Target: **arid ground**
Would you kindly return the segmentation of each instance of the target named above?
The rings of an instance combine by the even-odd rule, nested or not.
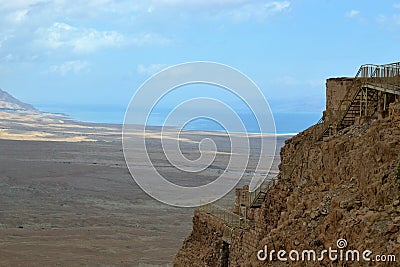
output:
[[[103,266],[165,266],[171,263],[174,255],[191,229],[193,209],[187,208],[176,208],[157,202],[143,192],[132,179],[124,161],[120,139],[113,141],[110,137],[108,141],[84,142],[70,142],[11,140],[0,140],[0,238],[0,266],[75,266],[80,265]],[[161,171],[180,182],[188,184],[193,179],[165,165]],[[205,181],[212,179],[224,165],[224,159],[216,162],[209,172],[196,177]],[[161,166],[165,160],[157,150],[157,141],[151,151],[155,162]]]
[[[165,265],[171,262],[183,239],[190,231],[192,209],[174,208],[160,203],[147,196],[132,180],[125,166],[120,145],[113,143],[77,143],[26,141],[13,141],[1,140],[0,145],[0,204],[0,266],[30,266],[57,265],[62,266],[85,265],[120,265],[137,266],[143,264]]]
[[[193,208],[177,208],[160,203],[144,193],[131,177],[124,159],[120,125],[92,124],[72,121],[62,114],[52,114],[40,112],[2,92],[3,96],[0,101],[0,266],[167,266],[172,265],[173,258],[192,228]],[[180,146],[182,152],[187,158],[195,159],[199,156],[198,145],[200,140],[207,137],[213,139],[217,145],[218,154],[210,167],[200,173],[189,175],[171,166],[163,153],[159,138],[159,128],[148,128],[146,144],[152,162],[159,172],[172,182],[182,185],[191,186],[204,184],[217,178],[224,170],[229,159],[229,139],[223,134],[199,132],[187,132],[182,134]],[[251,139],[252,154],[245,178],[250,177],[257,161],[257,153],[260,149],[256,134]],[[278,150],[287,137],[278,137]],[[278,156],[270,155],[275,158],[273,169],[277,170]],[[173,136],[174,129],[167,129],[167,138]],[[130,138],[135,138],[142,133],[134,131]],[[141,166],[141,155],[137,155],[137,165]],[[249,183],[248,179],[244,179],[240,184]],[[129,148],[135,152],[136,146]]]

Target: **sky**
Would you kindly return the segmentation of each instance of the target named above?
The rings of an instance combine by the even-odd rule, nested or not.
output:
[[[354,76],[361,64],[372,63],[380,64],[398,61],[398,44],[400,40],[400,1],[342,0],[294,0],[290,1],[232,0],[148,0],[138,1],[92,0],[73,1],[63,0],[0,0],[0,87],[23,101],[51,111],[57,110],[72,114],[78,109],[95,112],[96,108],[113,109],[120,116],[136,90],[151,76],[166,67],[190,61],[208,61],[226,64],[243,72],[259,86],[269,102],[274,114],[314,114],[306,118],[307,123],[320,117],[325,106],[325,79],[332,77]],[[96,121],[112,119],[103,114]]]

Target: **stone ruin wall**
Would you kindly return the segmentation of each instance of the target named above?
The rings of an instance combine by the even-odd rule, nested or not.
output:
[[[359,89],[361,85],[361,82],[355,83],[355,78],[331,78],[326,81],[326,109],[324,112],[324,119],[326,123],[334,125],[337,121],[341,119],[348,106]],[[383,92],[378,92],[378,102],[377,111],[372,116],[373,119],[382,119],[389,115],[389,105],[394,102],[396,102],[396,97],[393,95],[387,95],[386,103],[386,111],[384,108]],[[355,123],[360,124],[359,116]]]
[[[345,97],[348,90],[351,90],[349,95],[354,95],[358,89],[357,87],[352,87],[354,80],[353,78],[331,78],[326,81],[326,110],[324,113],[324,118],[326,122],[330,124],[336,121],[340,112],[345,110],[347,107],[345,104],[341,105],[341,104]],[[347,105],[351,99],[346,99]]]

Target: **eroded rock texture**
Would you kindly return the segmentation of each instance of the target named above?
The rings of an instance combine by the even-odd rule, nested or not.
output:
[[[395,254],[398,265],[400,258],[400,177],[396,176],[400,161],[400,111],[399,104],[392,104],[389,118],[352,126],[323,141],[315,141],[315,126],[288,140],[281,151],[281,159],[279,181],[277,185],[271,189],[261,208],[254,210],[255,228],[246,231],[235,230],[228,257],[229,266],[396,266],[396,264],[356,261],[330,261],[326,256],[323,261],[293,262],[282,262],[277,260],[271,261],[261,261],[257,259],[257,252],[267,244],[269,250],[314,250],[319,252],[330,247],[337,249],[337,239],[343,238],[347,240],[348,245],[345,249],[371,250],[374,254]],[[220,220],[208,214],[196,211],[193,220],[193,230],[176,256],[175,266],[227,266],[226,251],[222,239],[223,225]]]

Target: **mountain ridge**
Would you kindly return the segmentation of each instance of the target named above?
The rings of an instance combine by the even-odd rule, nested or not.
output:
[[[34,106],[23,102],[19,100],[7,92],[3,90],[0,87],[0,109],[7,110],[13,110],[17,111],[19,110],[34,111],[38,111]]]

